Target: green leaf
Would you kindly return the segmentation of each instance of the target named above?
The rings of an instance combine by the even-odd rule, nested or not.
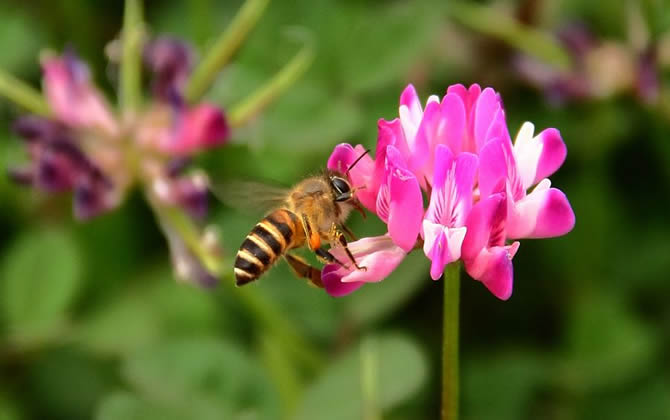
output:
[[[29,372],[26,387],[30,392],[31,401],[40,402],[35,404],[36,408],[31,405],[31,411],[36,418],[43,418],[82,419],[89,418],[91,412],[101,397],[106,393],[108,388],[116,379],[112,372],[108,370],[106,364],[88,354],[68,346],[39,353],[38,357],[27,366]]]
[[[160,342],[154,346],[142,351],[125,361],[122,367],[122,374],[134,387],[139,393],[150,400],[168,402],[174,407],[187,406],[193,402],[199,402],[205,407],[213,405],[219,409],[218,418],[231,418],[247,413],[254,413],[260,418],[277,418],[278,402],[265,375],[256,362],[251,359],[239,348],[232,343],[210,337],[194,337]]]
[[[373,378],[366,378],[366,383],[372,382],[374,390],[373,397],[377,399],[376,404],[383,410],[388,410],[416,394],[423,386],[427,378],[428,369],[426,359],[416,344],[406,336],[395,334],[390,334],[370,339],[373,344],[365,350],[373,354],[367,356],[375,365],[370,371],[375,373]],[[328,420],[361,418],[364,405],[363,397],[364,393],[361,376],[363,372],[361,348],[357,344],[353,349],[330,365],[323,374],[305,393],[304,399],[296,417],[297,420],[310,419]],[[364,390],[367,396],[369,390]]]
[[[219,312],[212,291],[177,283],[174,279],[168,267],[163,266],[135,279],[140,286],[134,286],[119,295],[114,296],[99,306],[97,310],[87,316],[77,327],[75,335],[76,341],[88,349],[104,355],[122,356],[131,354],[147,347],[164,337],[179,335],[214,332],[220,327]]]
[[[74,301],[81,284],[81,269],[78,249],[76,243],[66,231],[49,228],[24,234],[15,241],[5,256],[2,266],[2,283],[3,309],[11,331],[19,337],[29,336],[36,333],[43,334],[51,333],[53,329],[65,320],[67,311]]]

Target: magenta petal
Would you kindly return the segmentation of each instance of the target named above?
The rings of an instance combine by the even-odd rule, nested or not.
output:
[[[422,182],[424,177],[431,179],[433,175],[432,168],[425,169],[425,166],[430,157],[429,155],[435,144],[446,143],[447,120],[442,117],[441,106],[438,102],[429,102],[427,105],[417,131],[412,147],[411,154],[407,160],[409,167]]]
[[[474,136],[477,148],[477,150],[481,149],[487,139],[487,135],[491,126],[495,121],[498,116],[498,112],[501,107],[498,96],[492,88],[485,88],[481,93],[477,101],[474,117]]]
[[[421,118],[422,109],[421,104],[415,89],[413,85],[409,84],[402,93],[400,97],[400,106],[406,106],[409,111],[409,115],[412,120],[418,122]]]
[[[444,134],[443,138],[439,138],[440,142],[444,143],[451,149],[454,154],[459,154],[463,148],[463,138],[465,134],[466,122],[466,114],[465,105],[461,97],[453,93],[446,94],[441,103],[442,116],[447,121],[447,128]]]
[[[567,154],[567,149],[558,130],[554,128],[550,128],[542,131],[538,136],[543,145],[542,151],[538,165],[534,182],[533,184],[535,184],[554,173],[562,165],[566,158]]]
[[[503,139],[499,138],[490,141],[480,150],[479,159],[479,186],[481,197],[486,197],[497,192],[500,186],[504,185],[504,181],[507,177],[508,167],[508,160]]]
[[[454,159],[450,149],[444,145],[438,145],[435,150],[435,164],[432,189],[429,206],[424,218],[435,223],[443,223],[446,218],[450,218],[448,204],[449,197],[447,197],[448,191],[451,191],[451,186],[445,185],[448,176],[453,164]]]
[[[325,289],[328,294],[334,297],[341,297],[347,295],[360,288],[365,282],[342,282],[342,276],[348,272],[337,264],[327,264],[323,269],[321,278]]]
[[[423,216],[423,199],[419,184],[413,173],[406,168],[399,151],[390,145],[387,149],[387,171],[390,201],[389,206],[388,228],[390,236],[397,245],[406,251],[411,250],[414,246],[420,230]]]
[[[375,179],[375,163],[369,155],[364,155],[349,172],[349,177],[353,187],[357,189],[355,196],[367,209],[376,214],[376,208],[375,204],[379,186],[379,180]],[[365,149],[361,145],[357,145],[355,148],[348,144],[344,143],[337,145],[329,158],[327,168],[344,174],[353,162],[365,153]]]
[[[171,153],[182,155],[189,155],[201,150],[218,146],[224,144],[228,139],[230,132],[229,126],[223,113],[219,108],[210,104],[204,103],[183,112],[176,134],[164,148]]]
[[[44,88],[50,107],[57,119],[70,126],[77,129],[98,129],[104,131],[106,135],[113,136],[118,134],[119,128],[102,95],[96,89],[91,82],[88,67],[72,53],[67,53],[60,57],[51,57],[43,60],[43,80]]]
[[[354,151],[354,147],[347,143],[341,143],[336,145],[328,160],[327,165],[328,169],[342,173],[344,173],[351,163],[355,160],[356,156],[356,152]]]
[[[322,273],[322,279],[327,287],[334,291],[340,290],[347,291],[347,287],[338,285],[335,283],[357,283],[378,282],[383,280],[399,265],[406,255],[404,251],[393,243],[392,239],[387,235],[373,237],[368,237],[349,243],[349,247],[358,265],[366,269],[358,270],[351,267],[347,268],[330,264],[325,267]],[[347,257],[342,247],[334,247],[329,250],[339,261],[347,261]]]
[[[529,195],[515,203],[513,210],[509,217],[507,227],[507,233],[510,238],[544,238],[560,236],[566,234],[575,226],[575,215],[564,193],[554,188],[549,188],[549,180],[543,180]]]
[[[462,247],[462,255],[464,260],[471,260],[477,257],[481,250],[487,247],[491,236],[493,227],[500,214],[506,213],[506,202],[504,193],[497,193],[484,198],[473,206],[467,218],[466,223],[467,232],[464,239]]]
[[[465,266],[466,270],[473,278],[482,282],[493,295],[502,300],[508,300],[512,293],[513,283],[513,273],[512,254],[507,247],[493,247],[495,248],[485,249],[474,260],[465,260]]]

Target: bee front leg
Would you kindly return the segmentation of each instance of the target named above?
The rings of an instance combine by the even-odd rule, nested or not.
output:
[[[297,256],[289,254],[285,254],[284,256],[289,265],[292,270],[298,277],[306,279],[310,285],[320,288],[324,288],[321,278],[321,270],[312,266],[303,259]]]
[[[366,271],[367,269],[366,267],[358,265],[353,255],[348,247],[348,243],[344,234],[337,226],[336,224],[331,225],[331,230],[330,234],[331,238],[335,240],[337,244],[341,245],[345,251],[349,259],[358,270]]]

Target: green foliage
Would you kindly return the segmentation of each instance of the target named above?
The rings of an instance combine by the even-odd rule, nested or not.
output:
[[[5,255],[2,267],[2,290],[4,314],[11,334],[18,341],[36,339],[54,333],[57,328],[63,327],[66,320],[67,311],[73,303],[81,284],[81,269],[77,246],[67,231],[48,228],[38,231],[28,232],[19,237]]]
[[[360,345],[355,347],[346,354],[334,361],[331,365],[306,393],[296,418],[300,420],[317,418],[327,420],[349,418],[358,418],[362,415],[367,391],[363,387],[364,382],[361,377],[366,370],[365,362],[374,364],[372,381],[374,389],[371,397],[376,399],[375,405],[384,410],[388,410],[405,401],[417,393],[425,383],[428,369],[425,358],[415,343],[401,335],[384,335],[366,339],[370,341],[367,351]],[[363,351],[373,352],[367,362]]]

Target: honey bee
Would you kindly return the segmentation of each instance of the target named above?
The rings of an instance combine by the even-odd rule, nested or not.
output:
[[[326,169],[322,174],[304,179],[288,191],[279,206],[258,222],[244,240],[237,253],[234,266],[235,282],[239,286],[255,281],[283,256],[297,276],[305,279],[312,285],[322,288],[321,270],[311,265],[302,258],[289,252],[294,249],[306,246],[322,261],[330,263],[337,263],[345,267],[350,266],[339,260],[323,247],[325,243],[343,248],[350,262],[356,269],[366,270],[358,265],[348,247],[345,232],[353,239],[354,236],[344,223],[351,211],[355,209],[365,215],[363,208],[355,197],[355,190],[347,179],[348,171],[368,152],[366,151],[352,163],[344,174]]]

